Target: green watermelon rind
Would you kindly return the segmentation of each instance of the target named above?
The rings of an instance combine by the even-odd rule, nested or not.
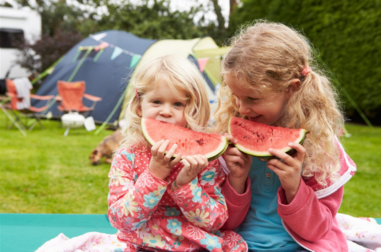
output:
[[[228,141],[227,137],[221,135],[221,144],[215,149],[217,150],[201,155],[205,155],[207,157],[208,161],[212,161],[212,160],[216,159],[224,153],[228,146]],[[155,143],[155,141],[149,135],[145,127],[145,118],[141,118],[141,126],[143,134],[148,142],[152,145],[156,144]],[[173,158],[176,158],[177,155],[173,155]]]
[[[269,160],[277,157],[272,155],[267,151],[263,152],[253,151],[237,143],[238,144],[234,144],[236,148],[245,153],[249,155],[257,157],[265,160]],[[308,133],[308,131],[304,129],[300,129],[300,131],[299,138],[290,142],[296,143],[303,144],[304,141],[307,133]],[[292,155],[297,152],[296,151],[296,150],[288,146],[285,147],[281,149],[276,149],[289,154],[287,155]],[[230,117],[228,125],[228,133],[231,134],[231,131],[230,126],[232,117]]]

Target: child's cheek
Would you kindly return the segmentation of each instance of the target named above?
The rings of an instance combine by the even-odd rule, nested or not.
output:
[[[235,98],[235,102],[238,109],[240,108],[240,103],[238,99],[239,98]]]

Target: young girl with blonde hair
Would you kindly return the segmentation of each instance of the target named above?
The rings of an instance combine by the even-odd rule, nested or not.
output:
[[[269,148],[270,153],[278,158],[266,162],[244,154],[234,147],[228,148],[224,155],[227,167],[230,171],[226,182],[223,187],[223,193],[227,202],[230,216],[224,228],[233,229],[239,226],[237,232],[246,240],[250,251],[347,251],[346,239],[339,228],[335,217],[342,201],[343,193],[343,186],[355,172],[355,165],[345,152],[338,139],[344,129],[344,120],[337,101],[337,95],[329,80],[318,68],[314,61],[310,45],[307,39],[299,33],[283,24],[259,21],[240,31],[231,41],[232,50],[225,57],[222,64],[222,74],[224,82],[220,91],[218,107],[214,116],[215,128],[218,133],[226,132],[229,117],[234,116],[269,125],[290,128],[302,128],[309,131],[303,145],[292,143],[288,144],[297,151],[294,156]],[[229,135],[231,142],[238,141]]]
[[[108,201],[109,209],[108,213],[111,224],[119,230],[118,239],[126,243],[128,251],[247,251],[247,246],[241,237],[232,231],[221,232],[217,231],[225,222],[228,217],[227,207],[220,187],[226,177],[218,160],[208,162],[205,156],[200,155],[171,158],[176,152],[176,144],[165,153],[169,141],[165,139],[151,146],[145,139],[141,129],[141,118],[150,118],[166,122],[198,131],[204,130],[210,115],[210,108],[206,90],[206,84],[198,70],[187,60],[178,56],[168,55],[156,59],[139,68],[132,84],[136,92],[129,102],[126,114],[126,124],[122,130],[125,137],[121,148],[115,153],[109,175],[109,194]]]

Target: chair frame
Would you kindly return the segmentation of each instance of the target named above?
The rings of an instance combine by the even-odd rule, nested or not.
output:
[[[30,99],[46,101],[46,104],[41,107],[37,107],[31,106],[25,109],[17,109],[15,106],[15,101],[22,102],[22,98],[17,98],[17,93],[12,91],[14,89],[10,86],[15,84],[9,79],[7,79],[7,90],[6,94],[12,103],[2,105],[2,109],[10,113],[6,113],[8,117],[12,122],[8,129],[10,129],[15,125],[21,132],[20,128],[24,130],[28,130],[30,131],[34,128],[36,124],[39,124],[42,129],[46,129],[43,125],[40,120],[43,115],[43,113],[48,107],[49,102],[55,97],[53,95],[43,96],[36,95],[30,93]],[[30,126],[26,125],[21,121],[21,117],[33,118],[34,120]],[[13,117],[13,120],[10,118]]]

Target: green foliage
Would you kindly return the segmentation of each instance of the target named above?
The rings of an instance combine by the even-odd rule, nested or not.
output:
[[[61,57],[76,44],[82,40],[82,36],[79,32],[71,31],[64,31],[59,28],[55,32],[53,36],[51,36],[48,34],[43,34],[40,39],[39,39],[32,44],[30,42],[26,41],[18,46],[20,50],[20,56],[17,62],[23,67],[29,70],[34,73],[39,73],[47,69]],[[38,54],[38,57],[34,56]]]
[[[318,57],[324,62],[330,71],[334,73],[333,79],[337,79],[337,89],[344,88],[353,99],[368,116],[375,112],[377,108],[381,108],[381,18],[381,0],[352,1],[342,0],[335,1],[323,0],[307,0],[303,1],[289,0],[242,0],[242,5],[235,10],[231,17],[229,31],[231,35],[242,24],[258,19],[266,19],[270,21],[281,22],[303,32],[308,37],[319,53]],[[341,94],[344,101],[346,112],[350,115],[355,109],[345,95]]]
[[[188,11],[171,11],[169,5],[169,0],[157,0],[153,1],[143,0],[138,4],[125,1],[121,3],[114,3],[110,2],[106,5],[108,9],[109,15],[103,16],[99,22],[99,26],[100,30],[114,29],[127,31],[137,36],[152,39],[187,39],[199,37],[203,34],[202,33],[193,22],[194,15],[200,11],[200,7],[196,8],[192,8]]]

